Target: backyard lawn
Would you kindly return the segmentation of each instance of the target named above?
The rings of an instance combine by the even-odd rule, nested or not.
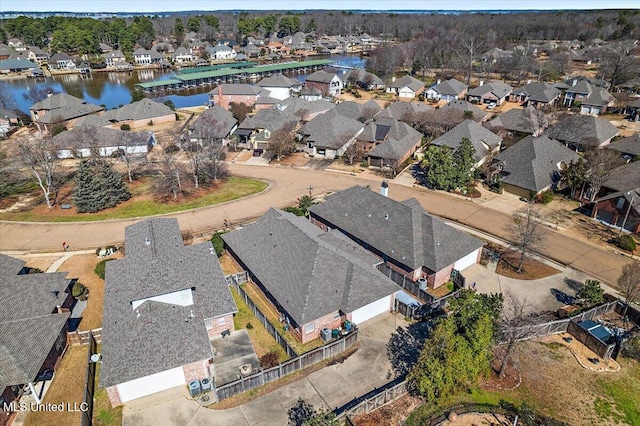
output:
[[[26,211],[15,211],[0,213],[0,220],[16,221],[65,222],[98,221],[102,220],[134,218],[171,213],[213,205],[229,201],[260,192],[267,188],[268,184],[264,182],[252,179],[237,177],[230,177],[210,189],[207,193],[203,190],[199,197],[188,199],[180,199],[176,202],[172,200],[155,200],[150,194],[151,184],[149,180],[142,179],[134,183],[130,189],[132,194],[131,199],[115,207],[97,213],[85,214],[77,214],[74,208],[63,210],[58,206],[67,203],[72,204],[71,185],[67,185],[61,192],[61,199],[53,209],[48,209],[42,203]]]
[[[261,312],[265,315],[272,326],[278,330],[282,330],[283,326],[278,320],[279,316],[277,309],[267,300],[265,295],[261,291],[254,283],[249,282],[242,285],[241,287],[247,294],[250,299],[254,302]],[[294,335],[290,332],[281,332],[281,334],[292,349],[299,355],[307,352],[323,345],[325,343],[319,338],[305,344],[300,343]]]
[[[98,385],[101,365],[99,362],[96,372],[96,385],[94,397],[93,418],[93,424],[96,426],[118,426],[122,425],[122,416],[123,406],[112,408],[107,395],[106,389],[99,389]],[[99,353],[102,345],[98,345],[97,349]]]

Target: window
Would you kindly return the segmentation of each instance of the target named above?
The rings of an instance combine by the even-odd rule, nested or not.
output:
[[[226,319],[223,317],[219,318],[218,319],[218,325],[221,325],[222,326],[226,324]]]
[[[324,149],[317,149],[317,154],[320,155],[324,155],[326,154],[326,150]]]
[[[620,197],[617,201],[616,205],[616,209],[620,210],[621,209],[622,209],[625,203],[625,199],[624,197]]]
[[[314,330],[314,323],[309,323],[304,326],[304,333],[307,334],[312,333]]]
[[[205,326],[207,330],[211,329],[213,327],[212,320],[210,319],[206,319],[205,322]]]
[[[264,135],[266,139],[269,139],[270,137],[270,131],[268,130],[264,130]]]
[[[340,316],[340,312],[338,311],[336,311],[334,315],[334,319],[338,319]]]

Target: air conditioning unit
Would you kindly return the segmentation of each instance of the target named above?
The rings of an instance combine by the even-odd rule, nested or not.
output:
[[[200,382],[199,380],[194,380],[189,383],[189,389],[190,395],[191,397],[195,397],[200,394],[202,393]]]
[[[201,382],[201,389],[203,393],[206,392],[211,391],[213,386],[213,380],[214,379],[210,380],[207,378],[203,378]]]
[[[427,282],[426,278],[423,277],[418,279],[419,289],[425,291],[427,288]]]
[[[331,329],[327,328],[323,328],[321,331],[321,337],[324,342],[327,342],[331,340],[332,338],[332,336]]]

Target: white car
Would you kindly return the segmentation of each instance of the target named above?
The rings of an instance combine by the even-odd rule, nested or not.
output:
[[[493,110],[496,106],[497,105],[496,102],[492,102],[488,104],[487,109],[488,110]]]

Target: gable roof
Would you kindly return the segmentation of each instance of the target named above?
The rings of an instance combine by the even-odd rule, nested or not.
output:
[[[513,90],[513,94],[517,95],[522,94],[526,95],[530,100],[538,102],[548,103],[559,97],[561,93],[559,89],[548,83],[544,82],[533,82]]]
[[[327,111],[335,107],[335,103],[322,99],[314,101],[310,101],[297,97],[289,97],[279,102],[279,108],[293,115],[300,111],[306,110],[308,115],[309,114],[317,113]]]
[[[441,108],[446,109],[452,108],[460,110],[464,112],[467,111],[471,111],[473,114],[473,119],[476,121],[481,121],[490,114],[482,110],[476,106],[469,102],[465,100],[460,99],[458,100],[453,100],[449,102]]]
[[[287,312],[296,324],[302,325],[338,310],[348,313],[396,292],[400,288],[373,266],[375,260],[354,243],[314,226],[305,218],[272,208],[256,222],[241,229],[222,236],[226,244],[233,252]]]
[[[256,96],[264,90],[260,87],[244,83],[237,84],[223,83],[214,88],[212,91],[208,92],[210,96],[219,94],[218,93],[220,89],[223,95],[247,95]]]
[[[537,132],[542,126],[542,128],[546,127],[544,122],[539,124],[538,110],[531,106],[529,106],[524,109],[512,109],[500,114],[494,119],[488,122],[487,125],[493,128],[503,128],[512,131],[531,134]]]
[[[636,212],[640,212],[640,162],[636,161],[621,166],[611,171],[609,176],[602,186],[613,190],[617,192],[609,194],[594,201],[596,203],[602,200],[610,199],[619,196],[624,197],[631,205]]]
[[[352,101],[344,101],[337,104],[332,110],[337,113],[346,117],[357,120],[360,120],[364,118],[366,114],[365,113],[373,112],[372,116],[373,115],[379,112],[382,109],[375,101],[371,100],[363,104]]]
[[[105,110],[100,106],[88,103],[83,100],[64,93],[50,95],[42,101],[36,103],[30,107],[30,111],[39,111],[44,110],[48,112],[38,118],[37,122],[45,124],[52,124]]]
[[[147,98],[144,98],[139,101],[126,105],[114,110],[108,110],[103,115],[105,118],[113,122],[146,120],[174,114],[173,110],[166,105]]]
[[[619,130],[612,124],[608,120],[586,115],[578,115],[576,114],[569,117],[546,130],[544,134],[550,138],[559,140],[565,143],[580,144],[586,146],[600,146],[603,142],[612,138],[618,134]]]
[[[357,140],[370,142],[383,141],[377,145],[366,154],[370,157],[374,157],[393,160],[399,160],[421,143],[423,134],[414,129],[406,123],[390,118],[384,118],[384,117],[368,124],[363,132],[358,136]]]
[[[209,138],[220,139],[227,137],[238,122],[232,113],[218,105],[214,105],[205,110],[189,127],[195,136],[206,134]]]
[[[500,99],[505,97],[511,93],[513,89],[511,86],[501,81],[495,81],[488,83],[484,84],[468,91],[468,95],[473,96],[482,96],[488,93],[493,93],[496,97]]]
[[[313,73],[306,78],[306,81],[315,82],[326,84],[330,83],[337,74],[328,72],[323,70],[320,70]]]
[[[70,280],[66,278],[66,273],[50,273],[20,274],[25,262],[0,253],[0,389],[10,386],[24,384],[34,380],[66,323],[70,313],[57,313],[56,307],[64,302],[68,293]]]
[[[416,92],[425,86],[425,83],[409,75],[406,75],[388,84],[388,87],[400,89],[404,87],[409,87],[412,91]]]
[[[274,131],[282,128],[288,124],[293,124],[298,122],[298,118],[288,112],[282,111],[276,108],[269,108],[258,111],[255,115],[245,118],[239,126],[239,128],[256,130],[261,129],[266,129],[273,132]]]
[[[634,133],[633,135],[625,138],[620,139],[607,145],[606,148],[615,150],[622,153],[630,154],[636,156],[640,156],[640,134]]]
[[[126,256],[122,259],[110,261],[106,263],[102,345],[103,362],[100,377],[101,386],[107,387],[212,357],[212,352],[204,320],[225,315],[238,311],[221,268],[211,242],[184,246],[177,220],[153,218],[125,227],[125,242]],[[173,293],[185,291],[191,295],[192,304],[185,305],[149,300],[133,309],[132,302]]]
[[[572,150],[560,143],[545,136],[535,137],[529,135],[499,154],[495,158],[502,167],[501,172],[503,182],[531,191],[538,192],[548,187],[553,183],[554,175],[560,172],[559,163],[568,164],[572,161],[577,161],[580,157]]]
[[[379,86],[384,85],[384,81],[376,75],[363,69],[353,69],[340,76],[340,77],[344,83],[352,79],[356,82],[371,85]]]
[[[85,124],[77,126],[70,130],[62,132],[53,137],[53,141],[59,149],[72,149],[89,148],[94,145],[98,147],[134,146],[135,145],[146,146],[154,136],[152,132],[131,132],[110,128],[93,126],[89,123]]]
[[[302,84],[299,80],[287,77],[282,74],[274,74],[276,75],[269,76],[262,79],[256,83],[258,86],[266,88],[273,87],[289,88],[302,86]]]
[[[27,59],[15,58],[9,58],[11,59],[0,60],[0,70],[13,70],[15,69],[22,70],[34,68],[39,68],[39,65]]]
[[[50,59],[52,62],[63,61],[73,61],[72,57],[71,56],[64,52],[59,52],[54,54],[53,54]]]
[[[413,116],[416,114],[432,110],[433,108],[422,102],[403,102],[397,101],[392,103],[379,113],[377,117],[390,117],[402,121],[411,121]]]
[[[346,117],[336,112],[334,108],[327,112],[317,116],[302,126],[297,132],[308,137],[307,141],[313,142],[316,147],[335,149],[340,149],[353,137],[364,128],[364,124],[352,118]]]
[[[604,88],[596,86],[586,79],[582,79],[565,91],[568,93],[574,93],[584,95],[588,95],[587,99],[581,101],[582,104],[593,106],[605,106],[616,99]]]
[[[432,271],[439,271],[451,265],[463,257],[483,246],[483,242],[448,225],[443,221],[428,214],[415,202],[398,202],[363,187],[356,186],[327,196],[325,202],[312,206],[310,210],[312,214],[328,222],[337,228],[414,270],[424,266]]]
[[[488,156],[492,150],[498,146],[502,142],[502,138],[474,121],[467,119],[462,122],[440,137],[430,143],[437,146],[448,146],[454,150],[458,148],[463,138],[469,139],[475,149],[474,158],[477,162]]]
[[[467,85],[453,78],[452,79],[446,80],[432,87],[432,89],[441,95],[457,96],[464,92],[464,91],[468,89]]]

